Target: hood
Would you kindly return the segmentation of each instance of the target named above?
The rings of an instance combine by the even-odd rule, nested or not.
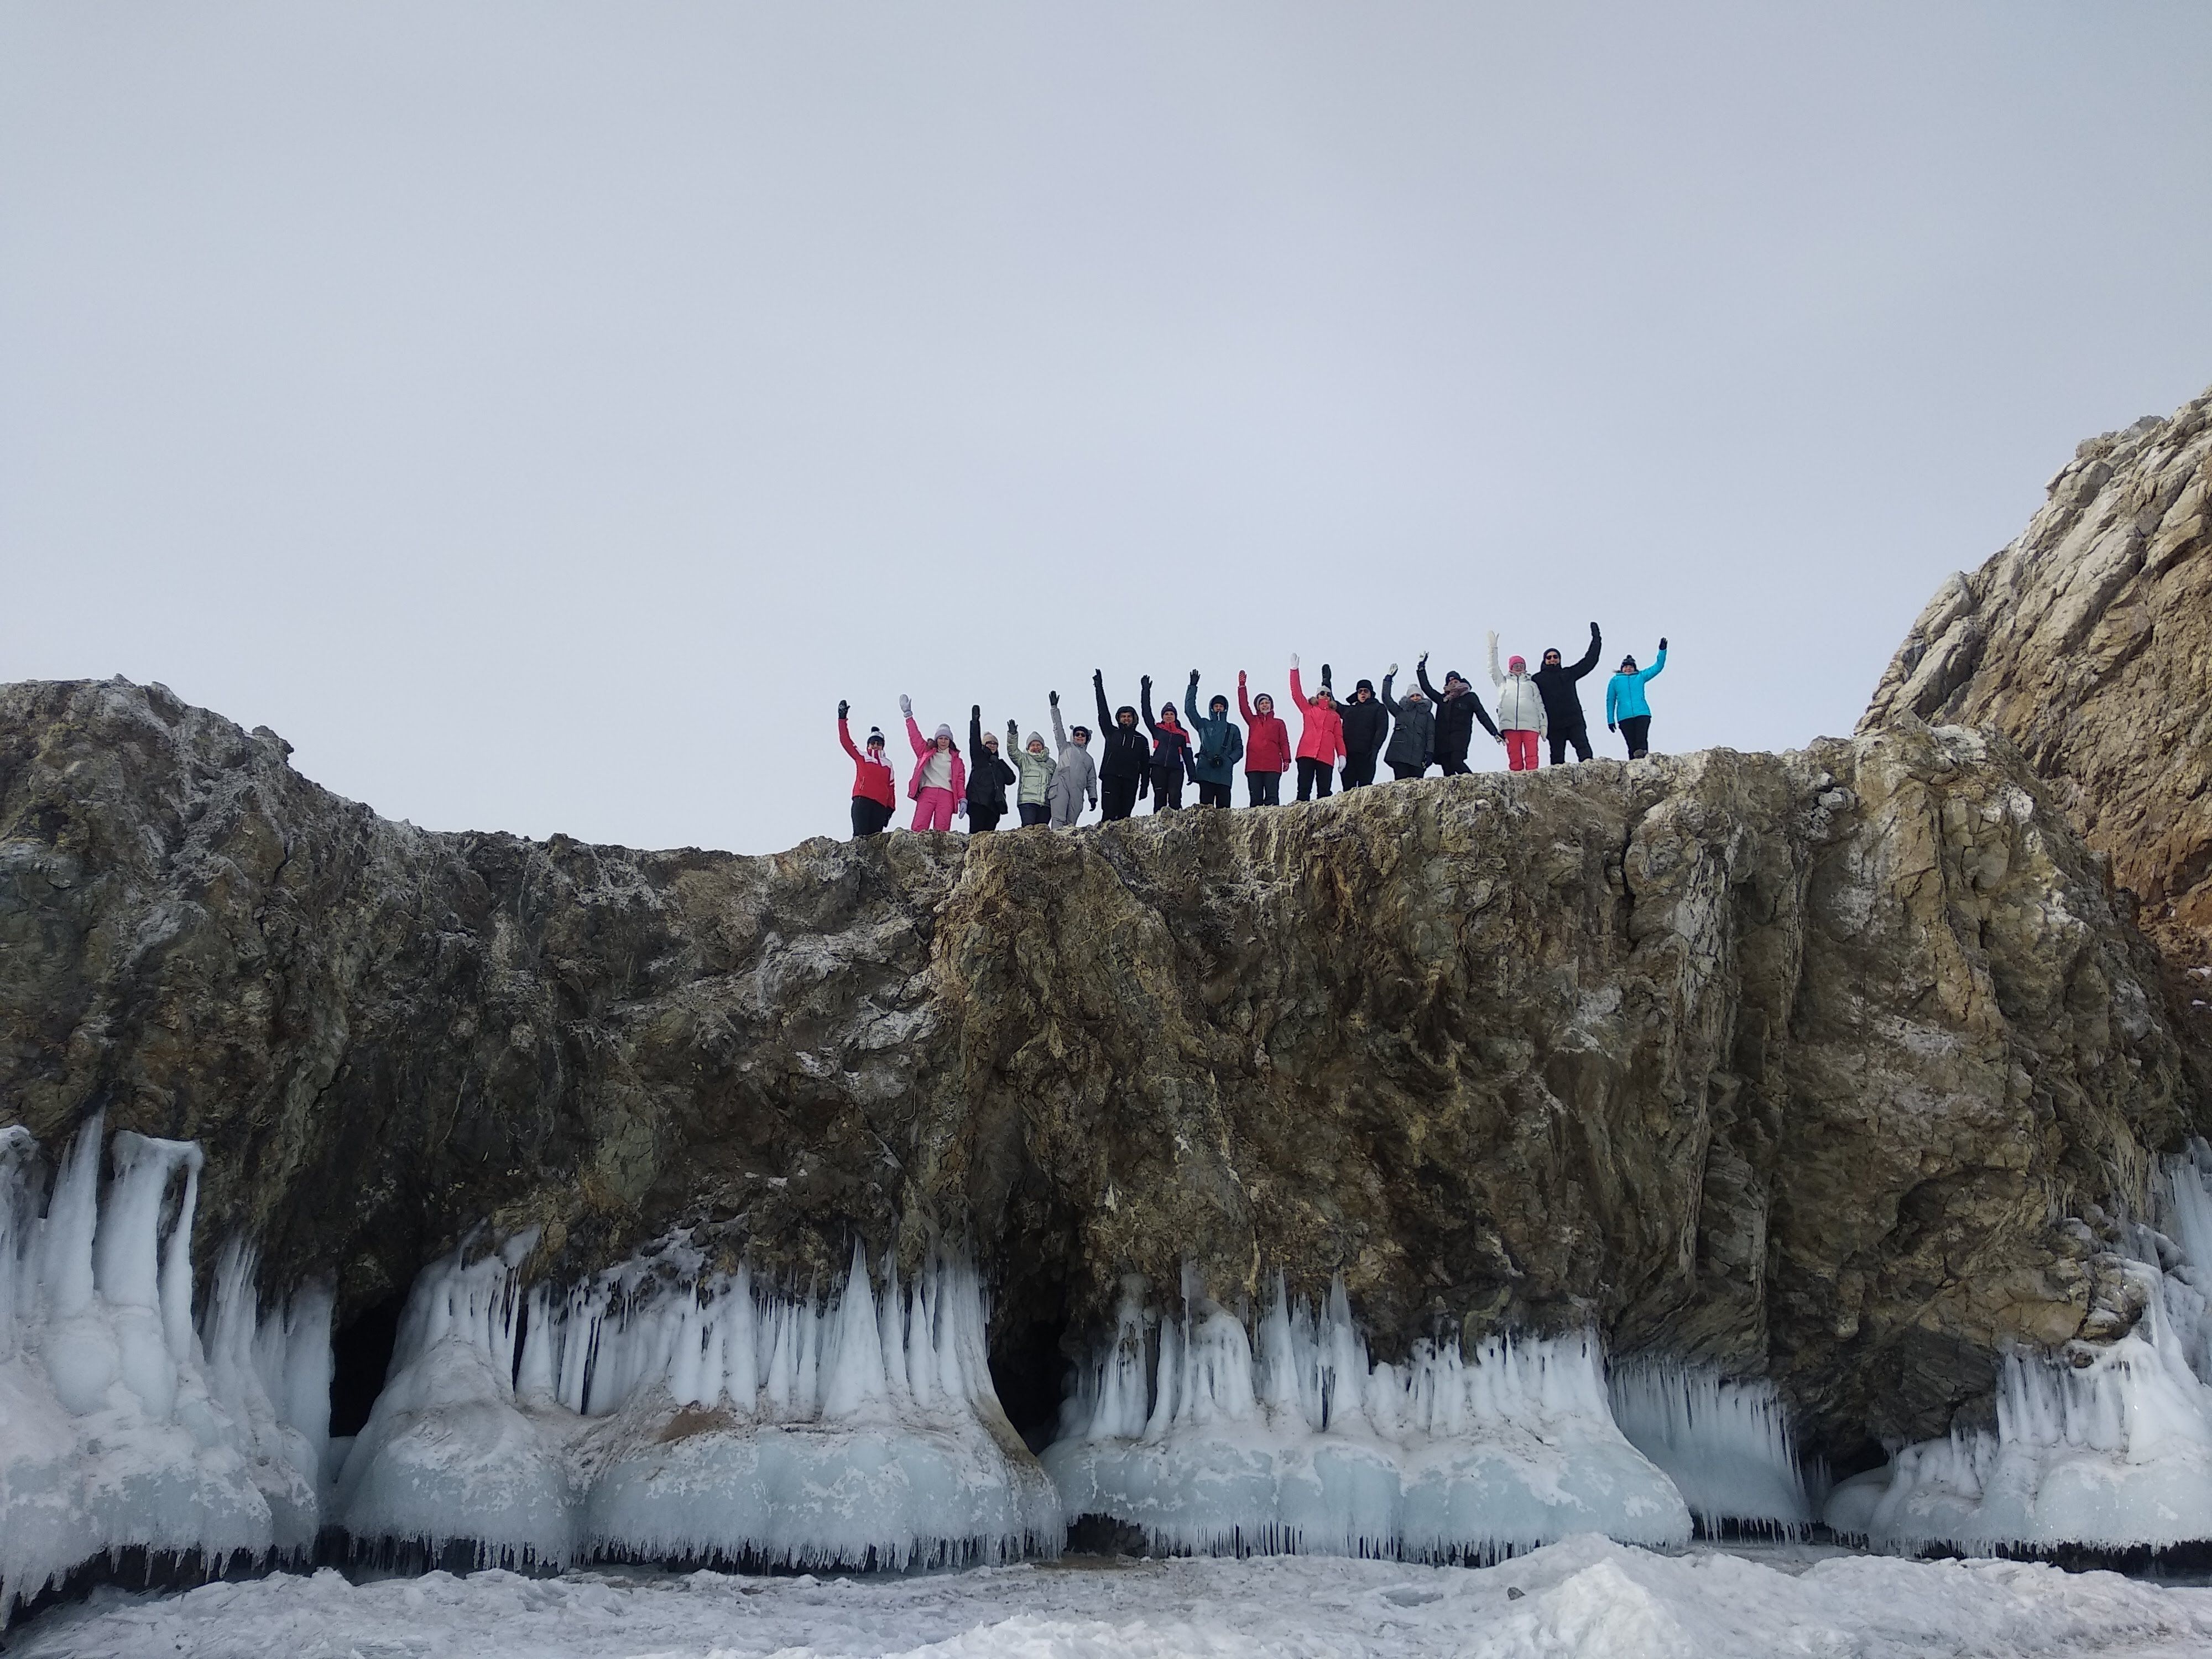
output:
[[[1115,711],[1117,727],[1122,715],[1127,715],[1133,723],[1139,720],[1139,711],[1133,706],[1122,705]]]

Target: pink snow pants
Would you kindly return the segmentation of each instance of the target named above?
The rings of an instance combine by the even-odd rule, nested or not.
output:
[[[1532,730],[1509,730],[1503,732],[1510,771],[1534,770],[1538,768],[1539,733]]]
[[[955,805],[954,798],[949,788],[932,787],[920,791],[911,828],[916,831],[929,830],[948,831],[952,829]]]

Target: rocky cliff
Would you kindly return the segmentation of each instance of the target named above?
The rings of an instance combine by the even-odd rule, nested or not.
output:
[[[1018,1427],[1050,1422],[1067,1358],[1109,1317],[1123,1274],[1172,1288],[1188,1261],[1224,1300],[1255,1294],[1274,1270],[1316,1291],[1337,1272],[1381,1352],[1438,1329],[1600,1328],[1617,1353],[1666,1351],[1778,1382],[1820,1448],[1852,1458],[1877,1437],[1934,1434],[1988,1396],[1999,1348],[2124,1330],[2136,1312],[2096,1206],[2142,1194],[2152,1152],[2182,1144],[2196,1111],[2150,952],[2033,767],[2002,740],[1911,723],[1784,756],[1703,755],[1375,787],[1306,807],[1183,814],[1079,831],[818,841],[763,859],[418,831],[330,794],[290,769],[283,741],[118,680],[0,688],[0,1113],[55,1146],[84,1118],[202,1145],[201,1248],[240,1232],[259,1242],[271,1283],[336,1280],[341,1358],[426,1261],[476,1226],[543,1229],[527,1273],[575,1275],[684,1222],[772,1274],[831,1276],[859,1238],[915,1262],[934,1239],[967,1240],[996,1285],[991,1366]],[[2161,533],[2144,533],[2129,581],[2170,576]]]
[[[2163,419],[2147,416],[2126,429],[2086,441],[2050,483],[2047,501],[2020,537],[1974,572],[1954,574],[1939,589],[1889,665],[1861,726],[1872,731],[1905,716],[1992,727],[2017,744],[2094,848],[2111,859],[2116,879],[2141,900],[2142,925],[2161,944],[2181,981],[2175,988],[2184,1009],[2208,996],[2206,970],[2212,966],[2212,391]]]

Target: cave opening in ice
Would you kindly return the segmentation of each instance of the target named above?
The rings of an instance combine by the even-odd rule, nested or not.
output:
[[[1734,1532],[1792,1538],[1802,1536],[1815,1520],[1815,1504],[1791,1432],[1787,1408],[1771,1381],[1729,1379],[1714,1367],[1649,1357],[1613,1366],[1607,1381],[1613,1417],[1629,1440],[1674,1481],[1703,1534],[1711,1537]]]
[[[203,1158],[197,1145],[121,1132],[107,1138],[95,1114],[52,1170],[21,1125],[0,1129],[0,1611],[97,1562],[167,1562],[179,1578],[307,1551],[321,1523],[318,1478],[327,1431],[330,1295],[306,1286],[282,1307],[262,1308],[252,1250],[235,1240],[220,1254],[206,1301],[196,1322],[191,1248]]]
[[[332,1342],[333,1379],[331,1402],[331,1432],[333,1437],[355,1437],[365,1425],[387,1377],[407,1297],[404,1292],[390,1296],[360,1310],[334,1332]]]
[[[1057,1552],[1064,1530],[1056,1493],[1000,1408],[988,1359],[988,1295],[964,1252],[940,1251],[906,1277],[892,1259],[873,1265],[859,1245],[835,1291],[757,1280],[748,1262],[713,1260],[678,1233],[647,1255],[570,1286],[524,1285],[519,1271],[535,1240],[526,1234],[480,1255],[461,1250],[422,1272],[400,1318],[388,1380],[338,1471],[332,1513],[360,1546],[419,1547],[441,1559],[458,1542],[487,1562],[550,1566],[586,1558],[739,1566],[890,1568],[994,1561]]]
[[[1320,1306],[1287,1295],[1280,1275],[1255,1320],[1222,1306],[1188,1274],[1179,1313],[1148,1305],[1142,1280],[1126,1282],[1113,1330],[1080,1368],[1046,1459],[1070,1517],[1100,1516],[1140,1529],[1153,1549],[1174,1553],[1304,1552],[1483,1563],[1586,1530],[1653,1546],[1680,1544],[1691,1535],[1691,1516],[1673,1482],[1628,1441],[1613,1420],[1595,1339],[1487,1337],[1466,1352],[1455,1338],[1415,1342],[1404,1364],[1371,1360],[1340,1279]]]
[[[2143,1304],[2134,1329],[2110,1344],[2073,1342],[2055,1352],[2021,1350],[2005,1356],[1996,1377],[1996,1428],[1967,1429],[1899,1449],[1887,1463],[1838,1484],[1823,1517],[1837,1534],[1901,1550],[2033,1551],[2072,1547],[2108,1550],[2158,1549],[2212,1539],[2212,1149],[2199,1140],[2183,1156],[2160,1161],[2151,1222],[2119,1223],[2119,1264]]]

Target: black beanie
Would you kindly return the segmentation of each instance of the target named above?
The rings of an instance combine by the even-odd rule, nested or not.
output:
[[[1356,683],[1355,690],[1366,690],[1371,693],[1374,690],[1373,683],[1369,678],[1361,678]]]

